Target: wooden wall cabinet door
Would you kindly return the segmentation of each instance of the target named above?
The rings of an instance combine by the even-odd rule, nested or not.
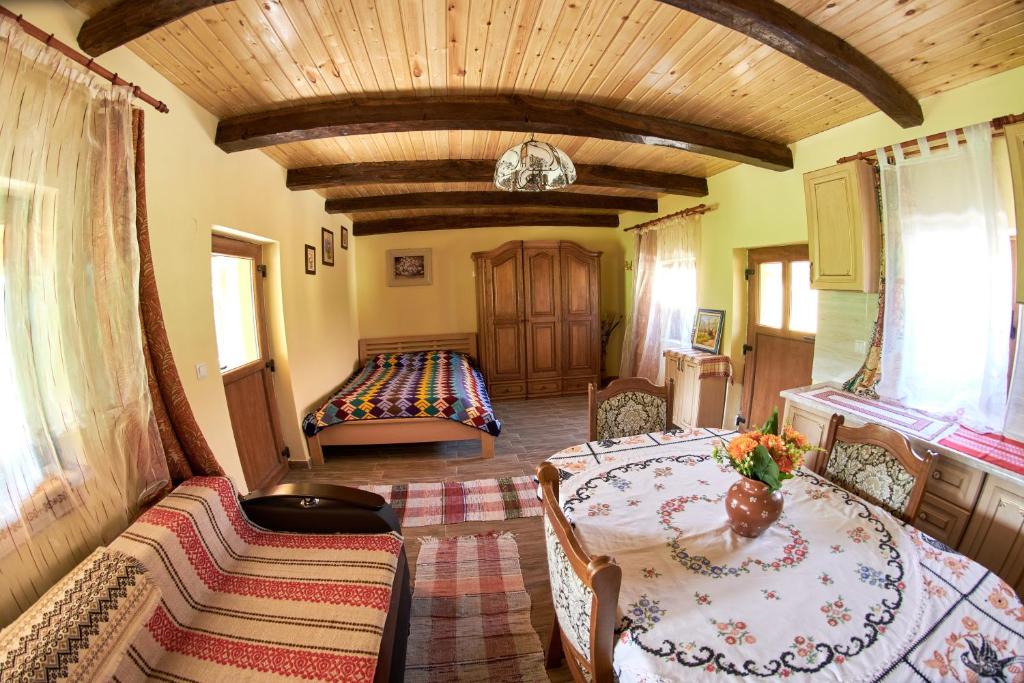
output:
[[[959,550],[993,571],[1007,582],[1020,594],[1024,594],[1024,489],[1001,478],[990,476],[986,481],[960,546]]]
[[[1016,221],[1018,232],[1016,243],[1017,250],[1016,265],[1017,272],[1016,297],[1018,302],[1024,303],[1024,239],[1022,235],[1024,231],[1024,122],[1004,127],[1005,137],[1008,146],[1011,172]]]
[[[812,287],[820,289],[876,292],[878,284],[880,229],[875,188],[875,171],[866,161],[859,160],[804,174],[805,199],[807,211]]]
[[[523,250],[524,287],[526,308],[525,325],[525,339],[527,358],[527,396],[555,395],[561,393],[561,346],[560,342],[561,298],[560,254],[557,242],[550,244],[528,244]]]

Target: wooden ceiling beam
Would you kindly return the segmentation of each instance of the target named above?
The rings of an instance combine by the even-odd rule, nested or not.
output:
[[[204,8],[231,1],[232,0],[120,0],[103,9],[82,24],[77,40],[80,48],[92,57],[96,57],[108,51],[121,46],[154,30]]]
[[[567,135],[667,147],[776,170],[787,170],[793,168],[792,153],[786,145],[714,128],[608,108],[583,102],[547,100],[529,96],[502,95],[496,96],[409,97],[385,99],[348,99],[339,101],[311,103],[239,116],[223,120],[217,125],[216,144],[224,151],[233,152],[289,143],[341,136],[441,130],[484,130]]]
[[[462,229],[484,227],[543,226],[601,227],[616,228],[619,224],[618,214],[523,213],[497,213],[489,215],[434,215],[373,220],[355,221],[353,225],[353,236],[359,236],[448,229]]]
[[[364,197],[351,197],[326,200],[325,207],[327,213],[350,213],[412,209],[461,208],[487,208],[492,207],[515,208],[565,208],[599,210],[621,210],[653,213],[658,211],[658,199],[599,194],[589,194],[561,191],[543,192],[459,191],[455,192],[429,192],[396,194]]]
[[[842,39],[779,3],[768,0],[659,0],[664,3],[697,15],[748,36],[857,91],[904,128],[918,126],[924,121],[922,109],[915,97],[879,66]]]
[[[287,173],[287,187],[293,190],[301,190],[367,184],[485,182],[493,182],[495,161],[484,159],[443,159],[437,160],[383,162],[366,162],[290,169]],[[707,196],[707,179],[693,176],[603,165],[578,165],[576,185],[606,187],[698,197]]]

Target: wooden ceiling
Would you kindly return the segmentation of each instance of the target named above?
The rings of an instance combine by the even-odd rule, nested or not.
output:
[[[487,192],[494,188],[476,173],[457,183],[436,160],[492,160],[521,140],[531,124],[581,166],[617,167],[689,177],[685,185],[735,166],[737,156],[721,158],[721,149],[685,144],[663,147],[666,136],[676,143],[686,129],[635,130],[635,126],[657,119],[716,130],[738,138],[757,138],[768,151],[879,110],[904,124],[913,124],[916,100],[1024,63],[1024,3],[1017,0],[783,0],[778,4],[745,0],[444,0],[67,0],[93,18],[79,40],[99,51],[136,33],[124,27],[136,18],[143,27],[129,47],[219,119],[264,126],[276,116],[257,116],[278,109],[333,110],[398,121],[389,126],[322,127],[319,133],[266,138],[260,143],[299,140],[263,147],[264,152],[290,170],[346,164],[349,183],[315,189],[329,199],[429,192]],[[481,106],[465,105],[478,122],[455,120],[447,105],[456,100],[514,102],[514,96],[615,110],[620,129],[596,133],[602,122],[567,108],[563,126],[557,111],[545,125],[533,112],[514,125],[515,104],[495,114],[490,124]],[[446,215],[580,214],[580,208],[530,206],[416,207],[400,199],[393,211],[367,210],[354,214],[356,221]],[[655,198],[659,193],[649,186],[610,187],[579,183],[572,192]],[[396,181],[386,162],[425,162]],[[148,32],[144,30],[200,6],[207,6]],[[873,67],[878,78],[858,91],[847,85],[871,81]],[[377,110],[352,109],[359,102],[372,102]],[[633,127],[622,133],[622,117]]]

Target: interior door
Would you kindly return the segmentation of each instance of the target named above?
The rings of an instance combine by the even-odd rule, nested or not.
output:
[[[287,466],[274,394],[272,369],[264,308],[262,249],[259,245],[214,235],[211,262],[215,321],[220,371],[224,385],[232,428],[247,485],[252,490],[275,484],[284,476]]]
[[[527,246],[524,250],[524,284],[526,308],[526,338],[528,393],[532,395],[558,393],[560,388],[555,381],[560,375],[560,326],[561,312],[560,271],[560,254],[557,244],[550,246]],[[536,380],[549,380],[542,383]]]
[[[817,324],[817,291],[811,288],[811,271],[806,244],[749,250],[748,255],[748,313],[747,340],[744,350],[745,360],[744,385],[740,417],[746,427],[755,428],[764,422],[776,407],[782,412],[782,400],[779,395],[782,390],[810,384]]]

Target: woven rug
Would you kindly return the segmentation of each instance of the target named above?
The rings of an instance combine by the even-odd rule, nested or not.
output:
[[[530,621],[531,604],[520,569],[518,550],[513,534],[507,532],[448,538],[423,538],[417,561],[406,672],[406,683],[533,683],[548,681],[541,642]]]
[[[518,476],[476,480],[463,482],[455,481],[443,482],[361,486],[360,488],[379,494],[389,502],[398,515],[403,528],[477,521],[494,521],[541,515],[542,509],[536,493],[536,486],[529,476]]]

